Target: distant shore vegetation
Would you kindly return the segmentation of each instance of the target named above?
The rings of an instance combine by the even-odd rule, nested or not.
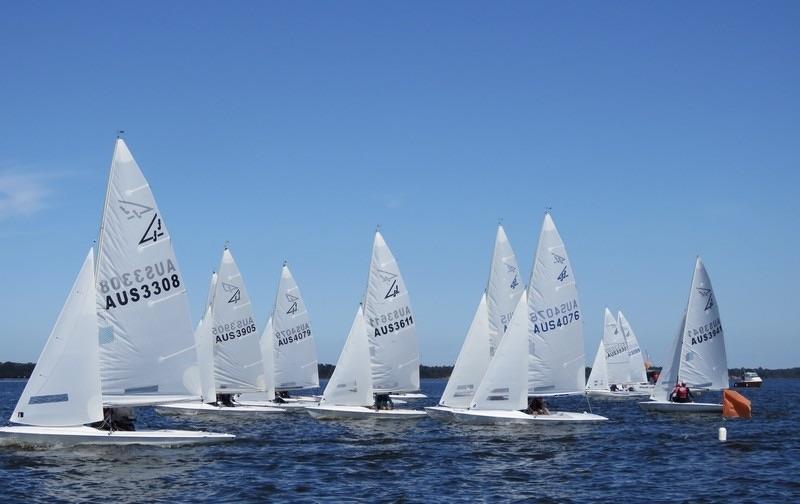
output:
[[[755,368],[729,368],[729,375],[732,377],[739,377],[743,375],[745,371],[755,370],[759,376],[765,379],[774,378],[800,378],[800,367],[780,369],[773,369],[759,367]],[[36,364],[31,363],[1,362],[0,365],[0,379],[25,379],[29,378]],[[430,366],[424,365],[420,365],[420,377],[428,379],[445,378],[449,378],[454,366],[440,365]],[[328,379],[332,374],[335,366],[331,364],[319,364],[319,377],[323,379]],[[589,375],[591,368],[586,367],[586,375]]]

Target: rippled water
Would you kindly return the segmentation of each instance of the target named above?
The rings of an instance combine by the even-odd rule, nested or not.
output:
[[[316,421],[305,414],[218,423],[162,418],[149,409],[138,411],[139,428],[203,428],[237,434],[235,442],[204,446],[167,448],[143,447],[95,447],[38,450],[0,447],[0,493],[6,502],[15,500],[178,501],[262,501],[266,500],[426,502],[452,500],[614,501],[637,502],[800,501],[800,451],[799,432],[800,380],[767,380],[763,389],[743,391],[753,400],[754,419],[726,421],[714,416],[674,416],[642,412],[634,401],[614,402],[593,401],[592,410],[611,419],[604,424],[576,430],[534,430],[529,427],[485,427],[441,424],[429,419],[397,422],[349,421]],[[0,384],[0,415],[7,419],[25,383],[4,380]],[[423,391],[433,399],[411,403],[418,407],[434,404],[446,384],[444,380],[423,380]],[[550,401],[551,408],[585,410],[587,402],[576,397]],[[728,443],[717,442],[717,428],[728,427]]]

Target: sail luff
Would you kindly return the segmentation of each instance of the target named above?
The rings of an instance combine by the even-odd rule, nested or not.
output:
[[[490,359],[490,349],[486,293],[481,298],[449,379],[441,398],[439,405],[455,408],[468,408],[477,389],[489,365]]]

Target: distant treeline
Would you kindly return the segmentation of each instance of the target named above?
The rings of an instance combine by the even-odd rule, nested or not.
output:
[[[35,364],[33,363],[26,363],[4,362],[0,364],[0,379],[19,378],[29,378],[34,368]]]
[[[742,376],[746,370],[755,370],[759,376],[766,379],[773,378],[800,378],[800,367],[789,368],[785,369],[772,369],[757,367],[759,368],[733,368],[729,369],[730,376]],[[19,378],[28,378],[32,372],[35,365],[34,363],[26,363],[4,362],[0,364],[0,379]],[[420,365],[420,378],[448,378],[452,372],[453,366],[432,366]],[[328,379],[332,374],[335,366],[331,364],[319,364],[319,377],[323,379]],[[586,376],[588,377],[591,367],[586,367]]]

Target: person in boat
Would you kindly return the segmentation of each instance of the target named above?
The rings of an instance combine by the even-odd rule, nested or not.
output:
[[[616,384],[611,384],[610,387],[609,386],[611,392],[615,392],[619,390]]]
[[[684,382],[680,382],[675,385],[673,390],[670,395],[670,401],[678,403],[686,403],[693,402],[694,397],[689,388]]]
[[[134,420],[131,408],[111,408],[103,407],[103,420],[89,424],[89,426],[102,430],[111,432],[116,431],[135,431]]]
[[[390,394],[377,394],[375,402],[375,410],[389,410],[393,409],[393,403],[389,395]]]
[[[230,407],[234,407],[233,398],[231,394],[217,394],[217,404],[221,406]]]
[[[528,407],[526,413],[530,415],[548,415],[549,411],[543,398],[540,397],[530,398]]]

